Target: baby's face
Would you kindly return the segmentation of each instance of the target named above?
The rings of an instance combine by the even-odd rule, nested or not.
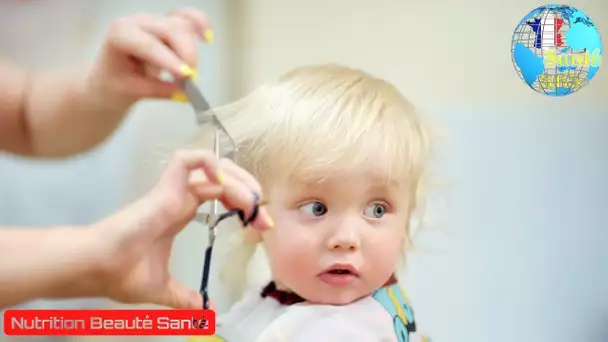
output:
[[[394,271],[403,250],[408,216],[407,190],[395,183],[389,184],[380,179],[376,181],[373,175],[362,173],[335,176],[320,182],[294,182],[278,185],[265,191],[271,203],[267,208],[275,221],[275,228],[265,233],[263,238],[270,262],[273,277],[279,288],[289,289],[311,302],[327,304],[346,304],[370,294],[385,283]]]

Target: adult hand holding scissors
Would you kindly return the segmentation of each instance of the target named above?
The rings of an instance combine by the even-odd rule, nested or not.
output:
[[[211,151],[194,150],[177,152],[156,186],[146,196],[110,217],[85,228],[70,227],[41,230],[12,229],[0,230],[0,308],[39,298],[106,297],[123,303],[151,303],[177,308],[201,308],[202,298],[198,292],[177,282],[169,273],[169,261],[174,237],[195,217],[198,206],[209,200],[218,199],[228,209],[239,208],[251,214],[254,204],[254,193],[261,195],[261,187],[249,173],[227,160],[218,160]],[[260,208],[257,217],[250,225],[257,229],[271,229],[272,221],[264,209]],[[205,175],[196,179],[194,175],[200,169]]]

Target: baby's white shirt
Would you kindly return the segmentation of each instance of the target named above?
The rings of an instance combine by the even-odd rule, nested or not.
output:
[[[403,302],[406,298],[403,292],[397,293],[398,285],[393,286],[380,289],[374,294],[347,305],[340,306],[312,304],[304,302],[291,305],[284,305],[271,296],[264,297],[257,291],[250,291],[225,314],[218,317],[215,337],[215,341],[237,342],[364,342],[424,342],[428,340],[415,331],[412,310]],[[400,311],[394,304],[394,312],[391,308],[392,303],[402,307]],[[387,310],[387,300],[390,304]]]

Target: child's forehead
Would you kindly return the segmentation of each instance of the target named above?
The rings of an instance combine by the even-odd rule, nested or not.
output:
[[[333,188],[356,187],[381,190],[388,190],[397,189],[401,186],[398,179],[391,177],[388,173],[381,170],[375,170],[369,169],[367,170],[349,170],[337,172],[323,171],[312,171],[293,175],[287,179],[287,185],[298,188],[310,189],[329,188]]]

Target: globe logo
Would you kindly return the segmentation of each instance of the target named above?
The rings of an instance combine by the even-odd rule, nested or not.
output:
[[[563,96],[571,94],[588,84],[598,71],[602,61],[603,49],[600,35],[594,23],[586,14],[574,7],[566,5],[546,5],[537,8],[526,15],[515,29],[512,39],[511,55],[514,66],[518,75],[531,88],[540,93],[551,96]]]

